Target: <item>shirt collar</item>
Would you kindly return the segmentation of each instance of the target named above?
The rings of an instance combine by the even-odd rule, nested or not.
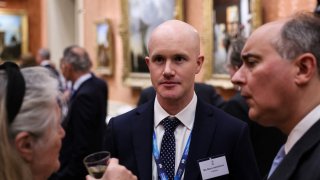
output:
[[[73,85],[73,89],[74,91],[78,90],[78,89],[81,85],[81,84],[93,76],[92,75],[91,73],[87,73],[85,74],[81,76],[79,76],[81,77],[77,79]]]
[[[50,61],[48,60],[44,60],[42,61],[41,61],[40,65],[43,66],[50,65]]]
[[[293,129],[290,133],[287,139],[287,141],[285,145],[285,150],[286,154],[290,151],[297,141],[319,120],[320,109],[320,105],[319,105],[316,107],[303,118]]]
[[[195,116],[197,101],[197,97],[195,93],[194,93],[193,97],[189,104],[182,110],[177,114],[175,115],[171,115],[169,114],[162,108],[157,99],[157,97],[155,98],[154,109],[154,124],[156,128],[165,117],[169,116],[174,116],[180,120],[182,124],[188,128],[188,129],[192,129]]]

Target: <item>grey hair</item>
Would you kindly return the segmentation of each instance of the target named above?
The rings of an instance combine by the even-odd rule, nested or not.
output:
[[[88,72],[92,66],[92,63],[90,58],[87,52],[83,49],[84,52],[82,53],[78,53],[73,51],[74,48],[80,48],[79,46],[73,45],[74,46],[67,47],[64,53],[64,56],[62,60],[64,62],[71,64],[73,68],[75,71],[84,72]]]
[[[56,99],[59,93],[57,81],[52,77],[50,75],[49,70],[43,67],[28,67],[21,70],[26,84],[26,89],[21,108],[14,120],[11,124],[8,123],[6,105],[7,83],[7,75],[4,71],[0,70],[0,148],[0,165],[2,169],[0,172],[0,179],[22,179],[29,180],[33,179],[29,164],[23,160],[13,144],[15,138],[18,133],[23,131],[28,132],[33,136],[35,141],[37,141],[37,146],[46,143],[43,134],[50,128],[54,126],[54,122],[52,118],[56,117],[54,109],[56,106]]]
[[[39,48],[38,54],[43,58],[49,60],[50,58],[50,54],[49,50],[45,48],[41,48],[40,50]]]
[[[11,137],[15,137],[16,134],[22,131],[25,131],[30,133],[36,137],[41,137],[45,132],[49,126],[53,124],[52,118],[54,118],[56,112],[54,110],[57,104],[57,98],[59,94],[57,81],[50,75],[48,70],[42,67],[31,67],[27,68],[21,69],[21,73],[22,73],[25,80],[26,86],[26,90],[22,105],[19,112],[10,127],[10,133]]]
[[[304,53],[310,53],[314,55],[317,61],[318,73],[320,76],[320,18],[312,13],[303,12],[296,14],[289,20],[285,23],[281,30],[280,38],[273,43],[275,48],[282,58],[291,60],[295,58]]]

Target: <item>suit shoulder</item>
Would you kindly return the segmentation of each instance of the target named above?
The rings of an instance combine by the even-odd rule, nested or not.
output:
[[[151,110],[150,105],[151,107],[152,102],[148,102],[133,109],[127,112],[116,116],[110,119],[110,121],[116,121],[120,123],[125,123],[133,121],[137,118],[143,113]]]
[[[246,123],[239,119],[227,113],[221,109],[218,108],[209,104],[205,104],[205,105],[212,114],[214,120],[219,124],[223,125],[236,127],[243,126],[247,126],[247,123]]]

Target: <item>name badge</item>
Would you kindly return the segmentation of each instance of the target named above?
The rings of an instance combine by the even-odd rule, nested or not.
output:
[[[199,165],[201,174],[203,180],[209,179],[229,174],[226,158],[225,156],[220,156],[222,157],[214,157],[198,160]]]

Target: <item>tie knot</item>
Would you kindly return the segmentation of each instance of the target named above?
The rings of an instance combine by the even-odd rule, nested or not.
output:
[[[163,120],[162,120],[161,124],[163,125],[166,132],[168,131],[170,132],[174,132],[174,131],[176,128],[180,123],[179,119],[178,119],[175,117],[168,116],[168,117]]]

